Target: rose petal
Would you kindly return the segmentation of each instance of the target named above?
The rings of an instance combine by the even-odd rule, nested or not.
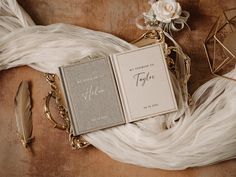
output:
[[[172,19],[178,19],[181,14],[181,7],[179,3],[178,3],[174,0],[160,0],[151,4],[151,9],[153,13],[153,15],[155,15],[156,20],[166,23],[170,23]]]
[[[182,9],[179,3],[177,3],[177,8],[175,12],[177,13],[175,14],[181,15],[182,11]]]

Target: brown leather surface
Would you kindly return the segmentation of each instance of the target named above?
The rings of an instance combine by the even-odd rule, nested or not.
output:
[[[51,124],[44,118],[43,109],[43,100],[50,88],[45,81],[43,74],[28,67],[20,67],[0,72],[0,168],[0,177],[21,177],[25,176],[54,177],[117,177],[152,177],[156,176],[165,177],[236,177],[236,160],[229,161],[210,166],[198,168],[193,168],[181,171],[168,171],[156,169],[151,169],[139,167],[114,161],[102,152],[92,147],[78,151],[72,150],[69,144],[67,134],[59,130],[53,129]],[[142,32],[135,27],[134,18],[149,7],[146,0],[100,0],[96,1],[88,0],[18,0],[38,24],[45,25],[60,22],[68,23],[82,26],[98,30],[109,32],[129,41],[133,40]],[[192,76],[189,83],[191,93],[196,89],[210,78],[211,78],[202,46],[202,42],[211,26],[223,9],[232,7],[236,7],[236,0],[221,1],[217,0],[181,0],[182,8],[191,12],[191,17],[189,23],[192,31],[185,30],[179,33],[177,37],[179,42],[192,59]],[[31,81],[31,86],[33,106],[33,122],[35,139],[31,150],[24,149],[16,135],[16,126],[13,108],[13,100],[18,86],[21,80],[27,80]],[[55,106],[52,110],[56,113]]]

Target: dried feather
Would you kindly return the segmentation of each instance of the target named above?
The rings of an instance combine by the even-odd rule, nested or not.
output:
[[[15,98],[14,102],[16,121],[17,131],[22,143],[24,147],[27,147],[30,142],[31,142],[32,138],[32,129],[33,131],[32,119],[31,114],[32,116],[31,107],[31,98],[29,89],[29,85],[27,81],[22,81],[19,86]]]

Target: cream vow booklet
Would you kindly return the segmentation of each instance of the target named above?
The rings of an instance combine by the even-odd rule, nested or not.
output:
[[[160,45],[154,45],[111,55],[108,57],[91,60],[67,66],[60,67],[61,78],[73,130],[73,135],[78,135],[101,129],[110,127],[147,118],[166,113],[172,112],[177,110],[177,106],[167,66],[162,49]]]

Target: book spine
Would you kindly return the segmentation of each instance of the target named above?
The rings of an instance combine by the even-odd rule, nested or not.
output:
[[[62,90],[64,96],[67,109],[68,115],[70,120],[70,124],[69,126],[71,127],[70,130],[72,134],[76,136],[79,133],[77,133],[75,128],[75,124],[73,120],[71,107],[69,99],[68,90],[66,84],[66,80],[64,72],[63,67],[59,67],[60,78],[62,87],[61,86]]]
[[[121,97],[119,89],[118,80],[117,82],[115,67],[114,69],[112,58],[113,57],[109,56],[108,59],[109,64],[111,73],[113,80],[114,85],[117,91],[117,94],[116,94],[118,102],[119,102],[120,109],[122,113],[123,117],[123,119],[124,123],[128,122],[126,121],[125,112],[123,108]]]
[[[126,105],[127,105],[127,101],[125,97],[124,89],[121,82],[120,78],[121,76],[120,77],[119,67],[118,63],[116,59],[116,55],[110,55],[110,60],[112,65],[113,71],[115,77],[113,78],[115,78],[118,91],[121,103],[122,108],[124,115],[125,121],[126,123],[130,122],[129,120],[130,114],[128,109]]]

